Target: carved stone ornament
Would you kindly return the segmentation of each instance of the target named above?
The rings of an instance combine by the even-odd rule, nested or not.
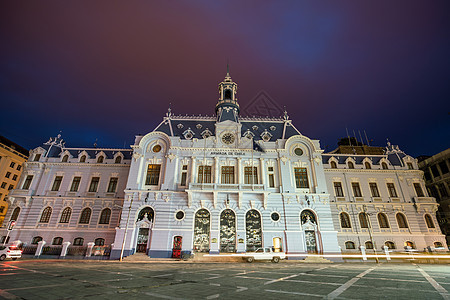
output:
[[[285,156],[283,156],[279,159],[284,163],[282,164],[286,164],[286,163],[288,160],[289,159]]]
[[[137,160],[143,156],[139,153],[135,152],[134,154],[133,152],[133,157],[136,161]]]
[[[172,162],[173,159],[176,158],[176,155],[172,153],[170,153],[167,155],[167,159],[168,157],[171,162]]]

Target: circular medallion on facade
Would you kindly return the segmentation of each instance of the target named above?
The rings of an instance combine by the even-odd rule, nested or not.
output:
[[[299,156],[303,155],[303,150],[300,148],[296,148],[295,147],[294,152],[297,156]]]
[[[280,220],[280,214],[277,212],[273,212],[271,215],[271,217],[272,221],[276,222]]]
[[[157,153],[161,151],[161,146],[159,145],[155,145],[152,150],[153,152]]]
[[[231,133],[225,133],[222,137],[222,139],[223,143],[228,144],[228,145],[234,143],[235,139],[234,135]]]
[[[183,220],[185,216],[185,215],[184,211],[180,211],[182,210],[178,211],[177,211],[175,215],[175,218],[179,221]]]

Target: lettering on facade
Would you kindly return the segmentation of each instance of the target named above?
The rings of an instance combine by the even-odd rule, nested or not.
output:
[[[212,156],[217,155],[221,155],[238,156],[242,156],[246,154],[243,152],[225,151],[214,151],[210,152],[211,157]]]

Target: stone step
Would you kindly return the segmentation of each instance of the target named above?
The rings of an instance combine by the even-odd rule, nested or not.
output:
[[[333,262],[320,256],[307,256],[303,261],[303,262],[310,263],[333,263]]]
[[[147,255],[144,253],[135,253],[135,254],[128,256],[123,259],[123,261],[151,261],[151,258]]]

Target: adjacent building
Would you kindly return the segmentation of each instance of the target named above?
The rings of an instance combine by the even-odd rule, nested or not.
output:
[[[111,259],[141,251],[153,257],[178,257],[182,251],[213,253],[231,253],[251,251],[263,246],[272,246],[275,251],[285,251],[291,254],[322,253],[340,253],[361,247],[381,249],[384,245],[401,251],[405,245],[420,249],[445,246],[444,237],[436,226],[435,212],[438,206],[433,198],[427,196],[422,176],[415,160],[392,145],[385,149],[361,145],[350,152],[343,146],[333,153],[324,154],[318,141],[305,136],[296,128],[286,112],[281,118],[241,117],[237,95],[237,86],[228,73],[219,86],[214,116],[176,116],[169,110],[155,129],[144,135],[138,135],[130,149],[67,148],[59,136],[32,151],[19,186],[9,197],[12,209],[7,218],[18,222],[10,238],[33,244],[42,240],[57,245],[65,241],[76,247],[90,242],[97,245],[112,244]]]
[[[8,208],[8,202],[7,200],[8,194],[11,190],[16,188],[23,168],[23,163],[27,161],[28,157],[28,150],[0,135],[0,226],[2,225]]]

